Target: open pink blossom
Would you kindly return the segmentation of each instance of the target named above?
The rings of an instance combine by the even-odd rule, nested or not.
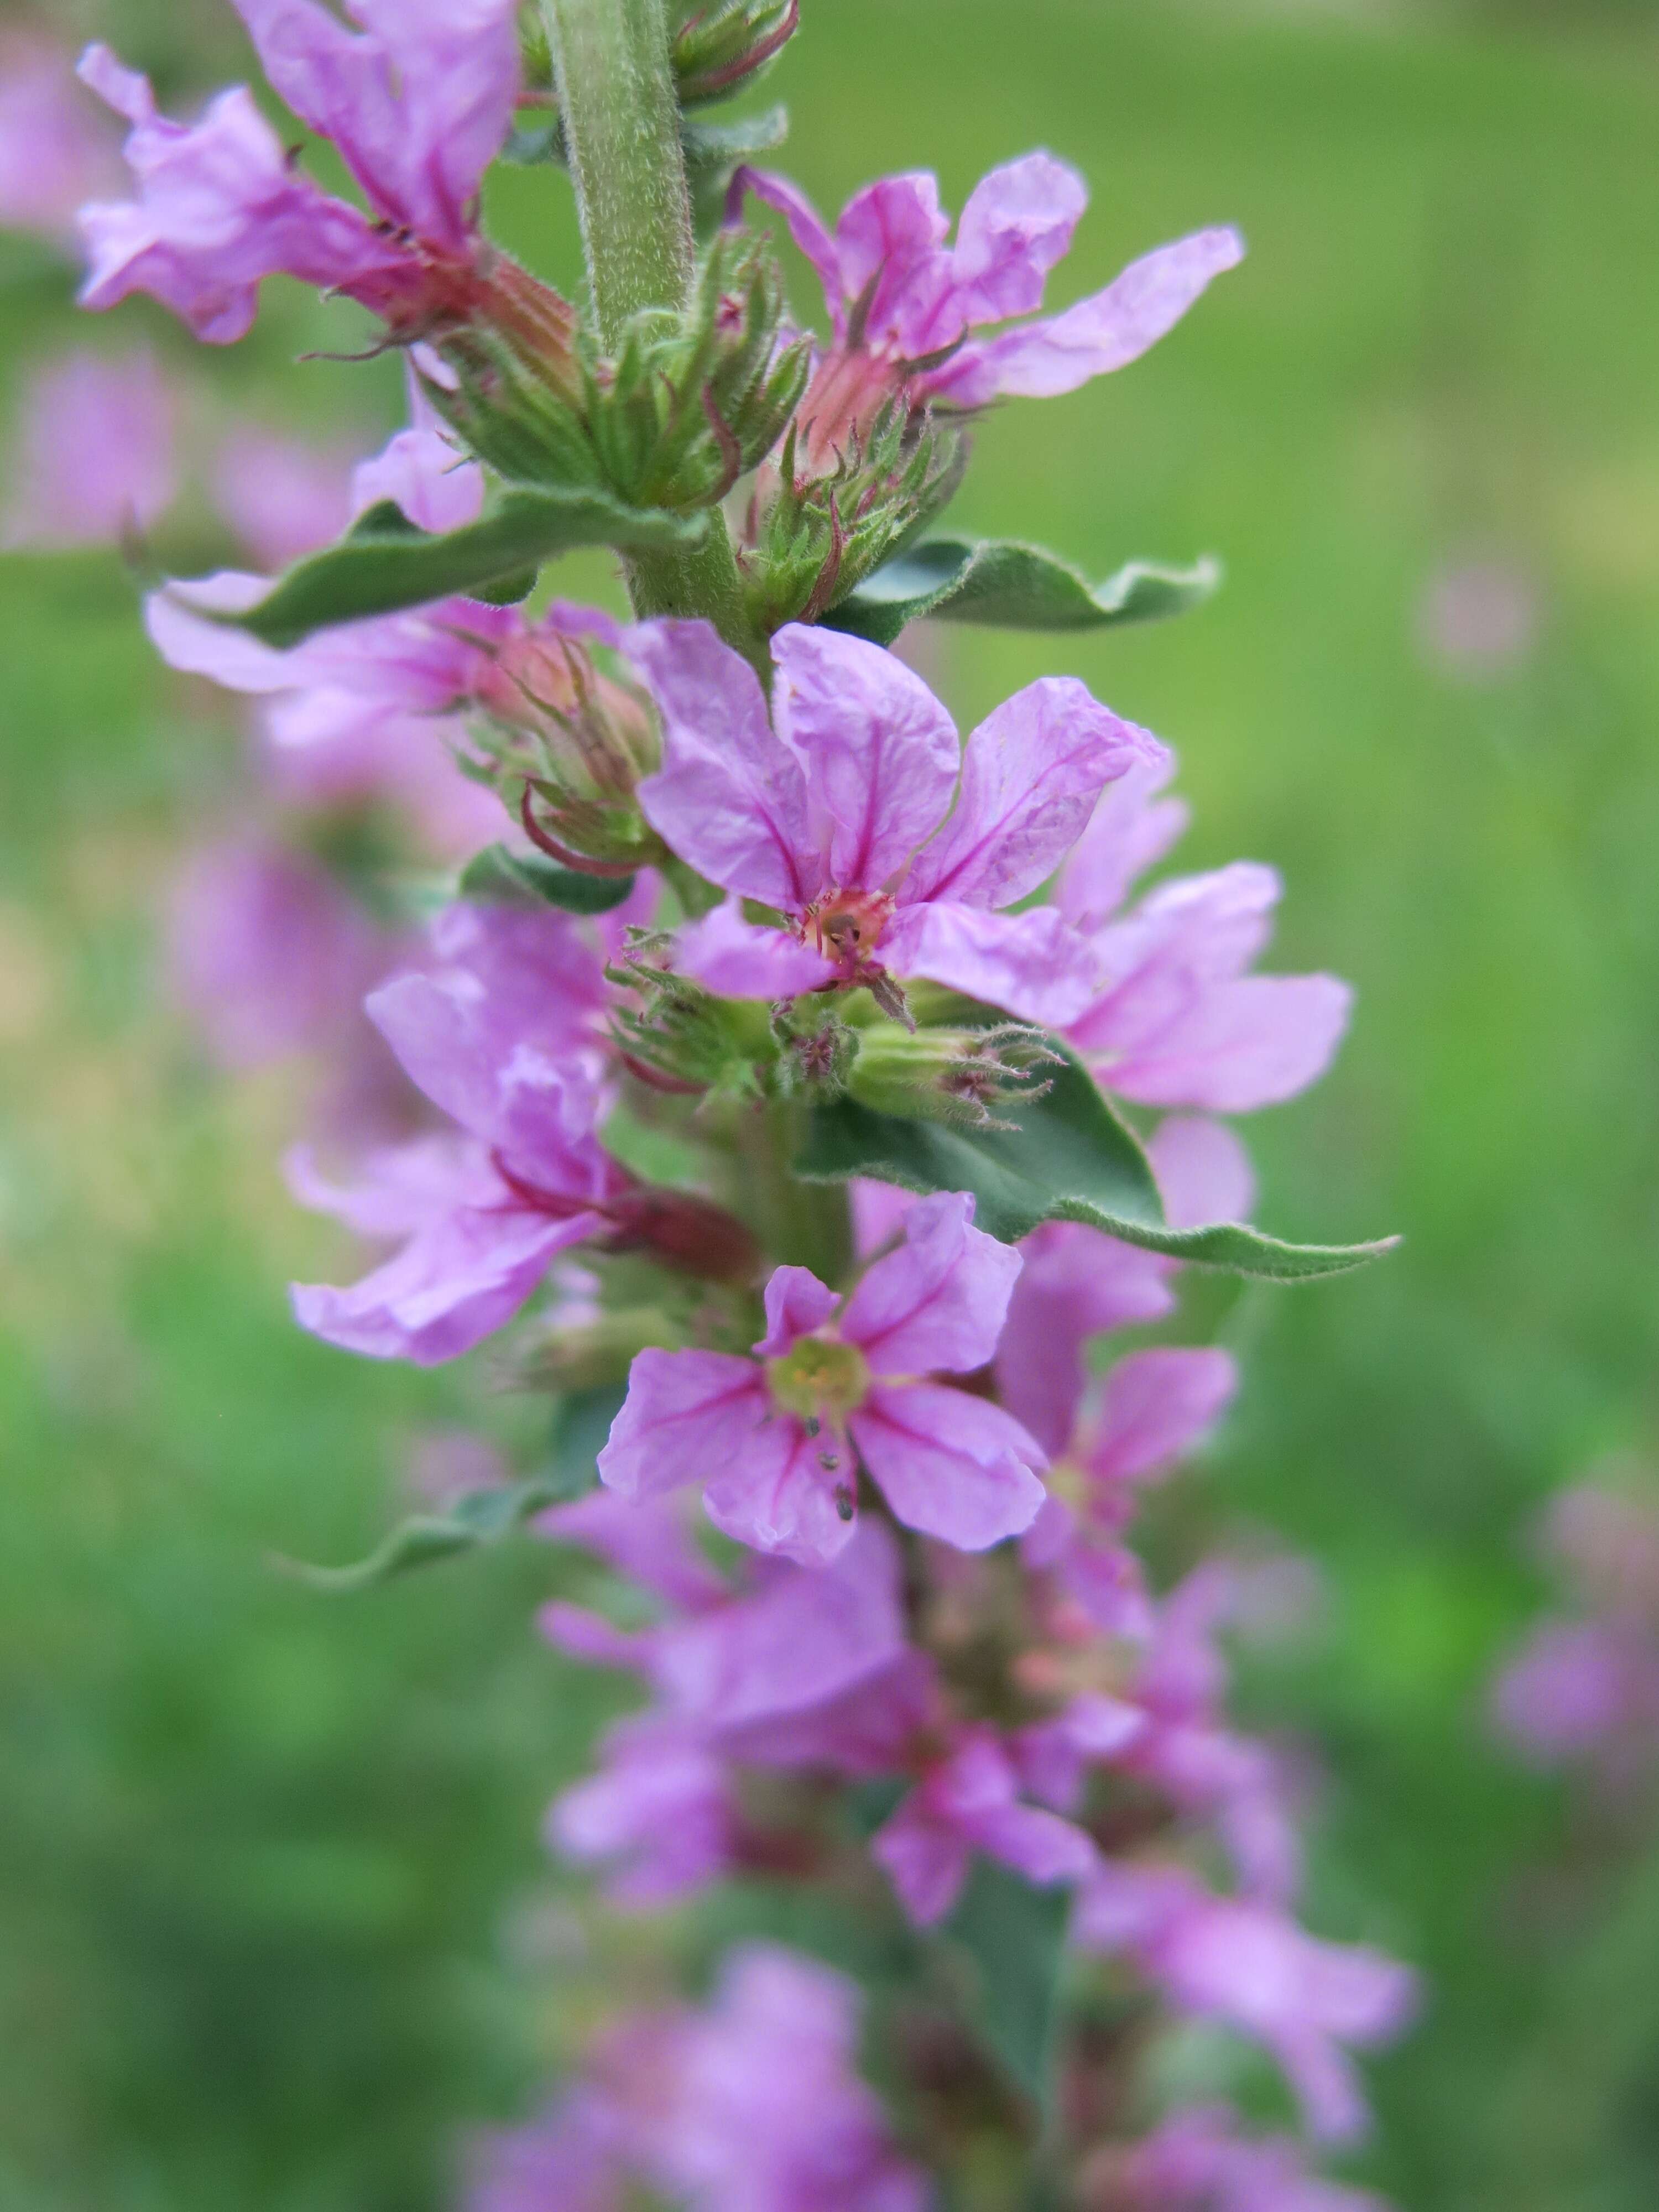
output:
[[[930,1926],[946,1917],[961,1895],[976,1850],[1009,1866],[1037,1886],[1079,1881],[1090,1874],[1098,1855],[1089,1836],[1066,1819],[1021,1801],[1018,1769],[993,1729],[964,1726],[951,1732],[945,1754],[930,1761],[903,1802],[871,1839],[872,1854],[884,1869],[910,1917],[919,1925]]]
[[[260,281],[279,272],[354,298],[390,323],[396,336],[416,336],[446,314],[464,313],[500,283],[474,228],[474,205],[483,172],[509,129],[520,76],[514,0],[350,0],[353,31],[315,0],[235,0],[274,88],[303,122],[332,142],[368,204],[368,212],[325,192],[304,177],[243,86],[218,94],[197,124],[180,125],[159,115],[149,82],[100,46],[89,48],[80,66],[84,82],[131,125],[125,152],[139,197],[86,206],[80,219],[90,259],[82,303],[105,308],[136,290],[160,298],[209,343],[233,343],[252,325]]]
[[[466,854],[501,835],[506,823],[497,799],[456,766],[469,708],[522,716],[527,699],[561,701],[571,694],[570,652],[580,655],[587,639],[615,643],[618,629],[605,613],[556,601],[541,617],[461,597],[327,629],[289,650],[275,649],[219,617],[254,608],[271,588],[270,579],[227,570],[196,581],[170,583],[145,602],[150,639],[171,665],[269,702],[264,723],[273,773],[283,789],[318,804],[380,793],[412,816],[425,838],[441,853]],[[482,471],[457,454],[418,402],[416,420],[352,473],[349,507],[354,516],[389,500],[421,528],[441,532],[476,519],[483,497]]]
[[[301,1196],[372,1236],[404,1240],[394,1256],[350,1290],[296,1285],[292,1297],[300,1324],[331,1342],[370,1356],[432,1364],[456,1357],[501,1326],[524,1304],[562,1250],[612,1228],[634,1186],[597,1141],[607,1097],[586,1042],[604,993],[598,957],[565,916],[453,907],[434,924],[432,967],[401,975],[371,994],[367,1009],[413,1083],[459,1125],[461,1133],[371,1156],[357,1184],[334,1189],[301,1159],[294,1177]]]
[[[1085,1347],[1098,1334],[1164,1318],[1174,1310],[1178,1261],[1121,1243],[1081,1224],[1045,1224],[1020,1242],[1024,1263],[999,1348],[995,1370],[1001,1399],[1054,1458],[1073,1438],[1085,1385]],[[1229,1127],[1207,1119],[1173,1115],[1162,1121],[1148,1149],[1168,1223],[1176,1229],[1248,1219],[1254,1202],[1254,1179],[1243,1148]]]
[[[1168,756],[1141,766],[1106,793],[1061,872],[1056,893],[1058,909],[1088,939],[1099,965],[1099,981],[1091,1004],[1069,1022],[1066,1033],[1105,1088],[1144,1104],[1235,1114],[1277,1103],[1303,1090],[1325,1071],[1346,1027],[1352,997],[1347,986],[1330,975],[1263,976],[1247,972],[1267,941],[1281,885],[1273,869],[1241,861],[1206,875],[1168,879],[1126,911],[1120,905],[1135,873],[1161,856],[1185,823],[1184,810],[1158,796],[1173,769]]]
[[[926,2212],[933,2197],[924,2175],[898,2155],[878,2098],[856,2071],[863,2002],[855,1985],[831,1967],[770,1943],[750,1942],[727,1954],[708,2004],[627,2018],[602,2038],[578,2081],[546,2114],[526,2128],[488,2137],[475,2151],[465,2212],[619,2212],[649,2197],[694,2212]]]
[[[858,1471],[861,1464],[901,1522],[965,1550],[981,1550],[1028,1527],[1042,1502],[1042,1452],[1000,1407],[929,1378],[975,1371],[992,1358],[1020,1264],[1018,1254],[972,1226],[973,1197],[944,1193],[921,1201],[907,1215],[903,1244],[872,1267],[844,1302],[804,1267],[787,1266],[775,1271],[764,1293],[767,1331],[749,1358],[707,1351],[644,1351],[633,1361],[627,1398],[598,1462],[602,1480],[625,1498],[647,1498],[696,1482],[715,1525],[740,1541],[805,1563],[829,1561],[851,1540],[856,1523]]]
[[[894,393],[975,408],[1002,396],[1056,396],[1137,359],[1179,320],[1216,275],[1238,263],[1244,249],[1236,231],[1211,228],[1156,250],[1129,266],[1109,286],[1060,313],[981,337],[973,334],[1034,314],[1042,305],[1048,274],[1065,254],[1088,199],[1083,179],[1066,163],[1037,151],[992,171],[967,199],[952,246],[935,177],[921,171],[883,179],[849,200],[832,233],[799,189],[782,176],[745,167],[733,176],[727,220],[737,221],[747,191],[779,211],[823,284],[835,336],[799,411],[815,459],[826,464]]]
[[[1304,2148],[1289,2135],[1250,2137],[1234,2109],[1220,2104],[1184,2107],[1173,2113],[1132,2154],[1123,2181],[1133,2212],[1389,2212],[1382,2198],[1329,2180],[1309,2171]]]
[[[24,395],[9,474],[12,487],[0,527],[0,541],[9,546],[117,543],[129,532],[147,530],[170,505],[177,490],[175,404],[155,356],[142,349],[118,357],[79,350],[45,364],[32,375]]]
[[[1415,2008],[1415,1981],[1409,1970],[1371,1948],[1326,1942],[1308,1934],[1272,1904],[1219,1896],[1181,1867],[1102,1860],[1079,1898],[1073,1938],[1083,1948],[1129,1956],[1177,2010],[1225,2023],[1262,2044],[1277,2059],[1298,2097],[1306,2124],[1316,2140],[1340,2143],[1364,2134],[1369,2116],[1346,2047],[1364,2048],[1390,2040],[1406,2027]]]
[[[1224,1412],[1237,1386],[1237,1368],[1228,1353],[1213,1348],[1159,1347],[1127,1356],[1114,1366],[1101,1393],[1097,1413],[1073,1437],[1065,1460],[1066,1495],[1052,1486],[1042,1513],[1021,1542],[1026,1566],[1046,1571],[1095,1631],[1146,1642],[1153,1630],[1139,1561],[1123,1540],[1144,1487],[1161,1480],[1198,1444]]]
[[[726,890],[779,911],[787,929],[767,931],[727,916],[719,945],[727,989],[744,980],[757,997],[868,983],[882,995],[892,977],[927,976],[1029,1019],[1057,1024],[1075,1017],[1091,994],[1095,970],[1085,946],[1050,907],[1012,915],[1000,912],[1036,889],[1062,858],[1105,786],[1135,763],[1159,757],[1158,740],[1101,707],[1075,679],[1041,679],[1002,704],[960,745],[951,718],[921,679],[894,656],[869,643],[822,628],[788,624],[771,641],[776,675],[770,719],[756,672],[704,622],[657,621],[629,631],[624,646],[661,711],[663,766],[637,790],[644,814],[680,857]],[[741,949],[750,963],[743,976],[732,962]]]
[[[1070,1814],[1079,1809],[1086,1774],[1097,1766],[1135,1778],[1154,1787],[1182,1813],[1212,1824],[1226,1846],[1246,1893],[1279,1905],[1294,1896],[1301,1877],[1301,1856],[1279,1762],[1267,1747],[1227,1727],[1220,1707],[1226,1674],[1212,1639],[1237,1609],[1237,1580],[1224,1561],[1203,1564],[1148,1611],[1149,1621],[1134,1679],[1121,1694],[1081,1693],[1054,1717],[1022,1730],[1016,1747],[1024,1783],[1039,1800]]]

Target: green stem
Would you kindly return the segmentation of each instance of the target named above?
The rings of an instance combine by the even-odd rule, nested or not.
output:
[[[608,351],[615,349],[629,319],[644,309],[685,307],[690,298],[695,263],[691,215],[663,0],[543,0],[599,337]],[[746,615],[736,560],[723,515],[715,508],[702,542],[690,550],[635,554],[623,563],[635,614],[703,617],[769,676],[768,657]]]
[[[831,1288],[843,1287],[850,1273],[854,1257],[850,1203],[845,1185],[796,1180],[790,1167],[800,1139],[800,1110],[792,1103],[770,1103],[744,1128],[739,1138],[738,1163],[750,1218],[758,1225],[770,1258],[778,1262],[807,1267]]]

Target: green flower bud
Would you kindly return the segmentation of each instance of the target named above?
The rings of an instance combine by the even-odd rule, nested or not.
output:
[[[674,32],[670,55],[682,107],[726,97],[754,79],[778,54],[799,26],[799,0],[714,0],[712,4],[696,4]]]
[[[923,1030],[913,1032],[886,1025],[858,1032],[858,1051],[845,1076],[847,1091],[858,1102],[885,1114],[982,1129],[1007,1129],[1014,1127],[994,1109],[1040,1097],[1051,1085],[1043,1068],[1061,1064],[1041,1030],[1012,1023],[982,1030]]]

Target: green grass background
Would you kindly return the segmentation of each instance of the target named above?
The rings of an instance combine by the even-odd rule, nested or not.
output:
[[[830,205],[872,173],[933,165],[952,205],[993,162],[1041,143],[1087,170],[1096,199],[1056,291],[1070,298],[1153,242],[1215,219],[1242,225],[1251,256],[1149,360],[1067,400],[1014,406],[986,424],[952,522],[1042,539],[1101,573],[1128,556],[1225,556],[1230,581],[1212,607],[1164,629],[1088,641],[950,634],[937,672],[965,725],[1018,683],[1063,667],[1178,746],[1197,821],[1182,860],[1271,860],[1290,884],[1276,958],[1354,979],[1358,1025],[1329,1081],[1250,1126],[1269,1227],[1326,1240],[1404,1231],[1403,1253],[1359,1279],[1247,1301],[1248,1379],[1237,1418],[1198,1478],[1209,1522],[1265,1531],[1322,1563],[1330,1591],[1322,1634],[1247,1674],[1251,1717],[1318,1745],[1311,1917],[1327,1932],[1375,1936],[1423,1967],[1431,2001],[1416,2037],[1373,2071],[1382,2129],[1364,2171],[1413,2212],[1640,2212],[1659,2200],[1659,1859],[1607,1844],[1562,1794],[1510,1770],[1486,1740],[1480,1700],[1492,1663],[1543,1596],[1522,1537],[1547,1492],[1607,1455],[1655,1451],[1659,798],[1659,27],[1652,6],[1386,9],[1082,0],[802,0],[806,27],[769,88],[793,108],[789,167]],[[234,720],[153,665],[114,557],[10,556],[0,574],[0,2206],[36,2212],[407,2212],[444,2202],[454,2142],[479,2118],[526,2108],[593,1955],[535,1840],[542,1803],[580,1761],[605,1692],[538,1650],[528,1620],[550,1564],[526,1544],[353,1601],[320,1600],[272,1570],[269,1556],[354,1557],[392,1514],[407,1437],[436,1421],[523,1431],[481,1374],[386,1370],[309,1343],[289,1326],[282,1285],[341,1255],[283,1196],[275,1162],[296,1112],[291,1075],[228,1084],[206,1073],[160,997],[154,917],[179,844],[240,803]],[[210,356],[137,307],[96,330],[73,317],[61,272],[13,245],[0,266],[6,380],[61,344],[146,333],[215,408],[379,436],[396,403],[393,370],[288,363],[345,326],[279,288],[248,344]],[[1437,562],[1490,548],[1531,577],[1542,609],[1535,649],[1501,679],[1472,687],[1425,661],[1416,610]],[[96,20],[181,98],[244,66],[218,13],[116,0]],[[491,197],[500,233],[553,275],[574,282],[574,234],[561,178],[514,173]]]

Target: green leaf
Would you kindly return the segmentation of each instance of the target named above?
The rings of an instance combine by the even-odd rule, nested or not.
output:
[[[1073,565],[1039,548],[1006,540],[975,541],[940,538],[913,546],[878,569],[824,617],[829,624],[885,646],[892,643],[909,622],[929,615],[951,622],[1042,630],[1077,630],[1165,618],[1198,605],[1212,594],[1222,578],[1219,563],[1208,557],[1185,569],[1138,561],[1128,564],[1096,587]]]
[[[545,1507],[568,1501],[591,1489],[596,1479],[594,1463],[625,1393],[609,1384],[568,1394],[560,1401],[550,1459],[540,1474],[519,1482],[471,1492],[460,1498],[447,1513],[410,1516],[397,1526],[366,1559],[339,1569],[282,1559],[276,1564],[313,1589],[331,1594],[351,1594],[379,1585],[420,1567],[500,1541]]]
[[[629,898],[636,878],[592,875],[563,867],[538,854],[516,854],[498,843],[484,848],[464,869],[457,886],[459,896],[476,902],[504,904],[533,908],[546,903],[575,915],[595,915],[612,910]]]
[[[866,1176],[922,1193],[968,1190],[976,1196],[976,1224],[1004,1242],[1015,1242],[1044,1220],[1081,1221],[1130,1243],[1194,1264],[1284,1281],[1346,1273],[1392,1249],[1398,1238],[1347,1247],[1298,1246],[1236,1223],[1182,1230],[1167,1228],[1151,1165],[1138,1139],[1111,1107],[1080,1060],[1057,1039],[1048,1039],[1061,1060],[1045,1094],[999,1107],[1012,1128],[970,1129],[883,1114],[845,1097],[813,1109],[794,1172],[810,1181],[841,1181]]]
[[[453,594],[477,596],[509,580],[516,590],[526,571],[556,554],[580,547],[606,544],[628,550],[665,549],[686,544],[702,534],[707,518],[632,508],[597,490],[554,490],[514,487],[501,492],[477,521],[440,536],[420,532],[389,501],[368,510],[343,539],[292,568],[257,605],[231,620],[275,648],[290,647],[321,629],[430,602]]]
[[[738,163],[781,148],[788,134],[788,110],[780,103],[750,118],[720,124],[684,116],[681,122],[682,144],[688,168],[693,172],[714,169],[729,171]]]
[[[1070,1899],[1064,1888],[1036,1888],[1008,1869],[983,1858],[976,1858],[962,1899],[944,1928],[945,1938],[966,1956],[973,1969],[967,2009],[977,2033],[1018,2087],[1045,2112],[1052,2102],[1060,1980]]]

